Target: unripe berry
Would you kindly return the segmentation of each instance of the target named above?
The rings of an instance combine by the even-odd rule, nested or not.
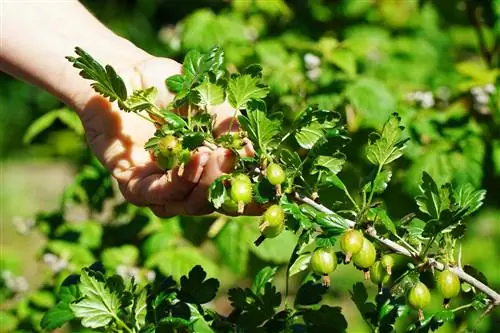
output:
[[[429,290],[426,285],[419,281],[410,291],[408,297],[409,304],[414,308],[419,311],[419,319],[423,321],[423,314],[422,309],[428,306],[431,300],[431,295]]]
[[[364,238],[363,239],[363,244],[361,249],[357,254],[353,255],[352,259],[355,265],[361,268],[368,268],[373,265],[376,259],[376,250],[374,246],[368,239]]]
[[[331,247],[326,247],[324,248],[319,248],[314,251],[311,257],[311,267],[316,274],[323,276],[323,284],[327,286],[330,284],[328,274],[332,272],[336,269],[337,265],[337,258],[335,253]]]
[[[363,234],[359,231],[351,229],[345,232],[341,237],[340,241],[340,245],[341,249],[346,256],[345,260],[348,264],[352,256],[360,252],[362,248],[364,239]]]
[[[285,216],[284,210],[278,205],[271,205],[266,211],[263,216],[262,222],[260,226],[261,232],[265,238],[273,238],[278,236],[284,228],[284,224]]]
[[[176,137],[172,135],[167,135],[160,140],[158,144],[158,149],[159,147],[160,154],[166,157],[176,156],[180,153],[182,149],[182,145]]]
[[[266,176],[269,182],[273,185],[277,185],[282,184],[285,180],[286,176],[285,173],[281,167],[281,166],[275,163],[272,163],[267,166],[266,171]]]
[[[370,278],[373,283],[377,285],[383,285],[389,282],[390,278],[381,262],[380,261],[376,261],[370,268]]]
[[[438,273],[436,279],[437,287],[441,294],[443,295],[445,299],[449,299],[455,297],[459,294],[460,290],[460,281],[457,275],[448,269],[447,269],[442,272]]]
[[[386,254],[381,257],[380,261],[383,267],[390,276],[392,273],[392,267],[394,266],[395,262],[394,258],[392,255]]]
[[[238,206],[238,213],[243,213],[244,206],[252,201],[252,197],[253,193],[251,184],[246,181],[242,180],[234,179],[231,183],[230,195],[233,200],[237,202]]]

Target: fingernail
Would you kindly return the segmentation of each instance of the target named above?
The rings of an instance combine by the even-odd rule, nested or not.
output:
[[[219,166],[219,169],[223,172],[230,172],[234,167],[234,160],[233,153],[229,150],[227,150],[222,154],[217,157],[217,161]]]
[[[210,157],[208,153],[202,153],[199,158],[199,165],[203,167],[204,166],[208,163],[209,159],[209,157]]]

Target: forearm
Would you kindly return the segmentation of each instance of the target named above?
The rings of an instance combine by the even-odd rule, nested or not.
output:
[[[40,3],[6,2],[0,4],[3,8],[1,17],[3,28],[0,44],[0,69],[10,74],[48,91],[70,106],[78,110],[82,110],[92,92],[87,81],[80,78],[78,73],[64,57],[72,54],[75,46],[80,46],[94,56],[101,62],[112,64],[118,68],[140,62],[149,55],[126,40],[116,35],[104,26],[95,18],[77,1],[52,1],[48,0]]]

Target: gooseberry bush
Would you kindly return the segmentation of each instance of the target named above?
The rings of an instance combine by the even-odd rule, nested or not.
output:
[[[222,214],[244,214],[248,204],[260,207],[264,214],[257,221],[259,232],[253,246],[259,247],[271,242],[279,242],[279,236],[285,232],[296,235],[296,243],[289,255],[282,289],[274,283],[280,273],[273,266],[259,270],[249,288],[236,288],[226,291],[233,310],[228,314],[218,314],[210,304],[219,291],[220,281],[209,275],[201,262],[181,277],[158,277],[150,284],[106,272],[105,265],[98,262],[62,280],[57,303],[42,317],[41,328],[54,329],[69,321],[78,321],[85,327],[107,332],[342,332],[349,327],[340,307],[328,306],[323,300],[330,286],[343,279],[335,270],[341,265],[354,265],[359,271],[359,282],[352,287],[351,296],[367,324],[375,331],[393,331],[399,317],[409,318],[408,332],[433,331],[462,311],[481,311],[486,314],[500,302],[500,294],[488,287],[485,277],[475,269],[461,262],[460,240],[466,232],[466,218],[480,208],[486,192],[467,184],[437,184],[427,172],[421,175],[420,194],[415,198],[419,213],[412,212],[397,222],[390,218],[383,203],[377,199],[390,185],[394,162],[402,157],[408,142],[399,114],[392,114],[380,130],[371,134],[364,154],[371,167],[356,186],[348,186],[338,175],[349,159],[343,151],[350,141],[345,122],[338,112],[311,105],[292,119],[284,117],[279,110],[268,107],[267,100],[269,89],[263,81],[261,65],[251,65],[239,72],[229,72],[224,63],[224,51],[217,46],[206,52],[191,51],[185,56],[181,74],[166,78],[165,84],[177,96],[167,107],[161,108],[154,104],[156,91],[154,87],[129,93],[122,79],[111,66],[102,66],[82,49],[76,47],[76,57],[68,57],[83,78],[91,80],[95,91],[116,103],[122,111],[135,113],[156,126],[156,134],[144,145],[166,174],[181,173],[193,154],[201,145],[213,149],[222,147],[231,151],[236,161],[234,171],[217,179],[208,190],[208,201]],[[215,114],[207,111],[212,107],[227,102],[235,112],[229,128],[238,130],[215,137],[212,132]],[[428,311],[431,300],[430,288],[437,288],[442,296],[442,308]],[[289,298],[289,280],[297,275],[302,278],[294,299]],[[379,291],[374,300],[369,300],[363,280],[369,280],[377,286]],[[334,203],[326,197],[332,188],[342,193],[343,201]],[[455,307],[452,299],[462,292],[467,294],[468,303]],[[254,156],[240,156],[242,146],[252,144]],[[157,257],[156,261],[169,261],[168,257]]]

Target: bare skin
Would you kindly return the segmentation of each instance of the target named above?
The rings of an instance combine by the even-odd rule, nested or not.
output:
[[[154,134],[155,126],[135,115],[119,111],[117,105],[96,94],[89,86],[89,82],[79,77],[78,72],[64,57],[73,54],[74,47],[79,46],[94,56],[102,63],[112,65],[125,80],[128,91],[155,86],[159,91],[157,103],[163,107],[174,98],[164,85],[165,77],[180,73],[181,65],[171,59],[156,57],[145,52],[126,40],[114,34],[97,20],[77,1],[48,1],[38,3],[29,3],[10,1],[1,4],[3,11],[3,32],[0,42],[0,69],[52,93],[78,113],[85,129],[87,140],[92,151],[117,180],[122,193],[129,202],[141,206],[148,206],[160,217],[179,215],[197,215],[210,213],[212,209],[207,202],[207,188],[221,174],[230,172],[234,166],[234,158],[229,150],[221,149],[211,150],[206,147],[200,147],[179,177],[176,171],[167,176],[156,164],[149,153],[144,150],[144,143]],[[227,132],[233,111],[228,105],[224,104],[210,111],[216,115],[215,135]],[[244,149],[243,154],[252,154],[252,149],[248,144]],[[230,130],[237,130],[237,125]]]

